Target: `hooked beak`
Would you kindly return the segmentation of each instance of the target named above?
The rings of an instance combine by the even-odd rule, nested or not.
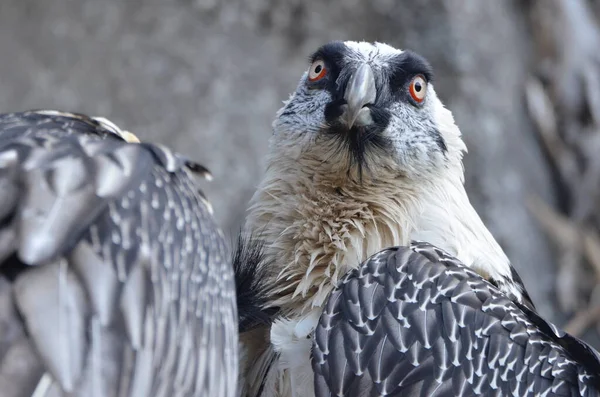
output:
[[[372,123],[370,111],[365,105],[374,104],[376,97],[376,88],[374,74],[369,64],[363,63],[355,72],[351,77],[348,83],[344,96],[347,104],[343,116],[350,130],[354,124],[365,125]]]

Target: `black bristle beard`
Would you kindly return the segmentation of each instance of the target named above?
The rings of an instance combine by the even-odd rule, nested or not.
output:
[[[349,153],[348,160],[348,175],[351,175],[353,168],[356,168],[358,176],[359,183],[362,183],[364,173],[370,171],[369,166],[369,156],[379,154],[386,150],[392,143],[382,134],[389,122],[389,117],[386,112],[371,108],[371,115],[374,123],[368,126],[352,127],[349,131],[346,125],[339,121],[331,122],[326,132],[335,139],[339,145],[335,150],[342,151],[346,151]]]

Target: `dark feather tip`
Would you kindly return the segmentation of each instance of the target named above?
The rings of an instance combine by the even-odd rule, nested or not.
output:
[[[14,282],[19,275],[31,268],[18,259],[17,253],[14,253],[0,263],[0,276],[2,276],[9,280],[10,282]]]
[[[186,160],[186,165],[193,173],[198,175],[204,178],[209,181],[213,181],[213,177],[211,173],[207,168],[200,164],[192,161],[190,160]]]

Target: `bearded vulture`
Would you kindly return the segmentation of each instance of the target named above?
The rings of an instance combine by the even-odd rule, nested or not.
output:
[[[138,142],[134,136],[105,119],[55,111],[32,111],[0,115],[0,263],[2,308],[11,310],[15,324],[3,321],[0,342],[0,388],[3,397],[32,396],[140,397],[201,396],[235,397],[238,369],[238,339],[234,276],[226,242],[213,217],[210,205],[198,188],[195,177],[208,175],[206,169],[161,146]]]
[[[468,347],[483,330],[483,303],[468,312],[477,321],[447,358],[447,340],[429,332],[442,332],[448,326],[449,338],[459,338],[455,327],[463,324],[466,306],[450,312],[439,300],[436,290],[428,287],[429,272],[440,271],[440,266],[424,263],[423,275],[413,267],[397,271],[421,283],[426,292],[404,298],[411,310],[417,307],[418,320],[397,311],[379,321],[380,313],[368,311],[401,298],[391,294],[396,287],[403,293],[417,293],[398,284],[398,274],[380,274],[373,264],[383,260],[385,253],[368,260],[364,268],[375,273],[365,279],[365,289],[347,287],[357,276],[351,272],[371,256],[390,247],[408,246],[412,240],[427,241],[465,265],[450,271],[460,273],[441,290],[445,293],[477,293],[477,300],[486,294],[533,314],[535,309],[514,267],[471,205],[465,189],[462,158],[466,148],[450,111],[443,106],[434,89],[432,68],[422,56],[410,51],[401,51],[383,43],[349,42],[330,42],[313,53],[296,89],[275,117],[265,175],[251,201],[242,234],[261,246],[261,260],[252,264],[261,274],[265,309],[276,311],[269,324],[259,323],[241,330],[242,355],[240,389],[243,397],[284,397],[313,396],[316,381],[318,396],[401,396],[437,390],[438,395],[450,396],[465,390],[506,390],[510,368],[518,362],[489,352],[505,352],[511,348],[504,334],[480,351],[481,345]],[[540,325],[527,316],[514,314],[513,306],[507,308],[523,330],[534,331]],[[384,345],[386,349],[379,370],[367,373],[364,366]],[[466,366],[452,373],[452,384],[447,382],[449,359]],[[400,384],[417,380],[432,386],[401,389]],[[359,305],[345,317],[337,315],[342,305]],[[369,285],[381,276],[386,289],[380,291]],[[536,390],[550,391],[542,380],[534,380]],[[564,354],[559,361],[569,363],[568,353],[556,348],[552,354]],[[473,363],[495,368],[483,374]],[[393,345],[400,338],[420,343]],[[404,347],[412,349],[405,361],[400,355]],[[417,365],[415,372],[406,372],[406,362]],[[494,292],[479,291],[480,285],[495,287]],[[361,306],[373,292],[371,306]],[[484,377],[491,386],[478,388]],[[474,279],[473,283],[459,283],[463,279]],[[434,389],[433,381],[441,382],[440,388]],[[581,369],[582,380],[590,373]],[[454,388],[466,383],[472,388]],[[545,339],[539,329],[535,337]],[[388,380],[394,385],[382,386]]]

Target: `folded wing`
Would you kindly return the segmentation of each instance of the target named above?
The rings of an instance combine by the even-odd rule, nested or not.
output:
[[[233,272],[227,245],[212,216],[210,206],[195,184],[195,174],[206,173],[206,169],[161,146],[126,142],[121,131],[110,122],[81,115],[44,111],[0,115],[0,273],[6,278],[1,285],[14,314],[22,323],[0,341],[0,388],[15,396],[28,395],[35,391],[37,396],[234,396],[237,373],[237,318]],[[35,365],[34,374],[20,384],[10,375],[19,372],[11,357],[24,353]]]
[[[313,348],[316,396],[475,396],[575,395],[595,396],[600,393],[600,368],[597,352],[582,342],[550,325],[525,306],[516,304],[491,284],[453,258],[431,245],[415,242],[409,247],[398,247],[385,250],[365,261],[359,269],[350,273],[330,297],[316,330]]]

